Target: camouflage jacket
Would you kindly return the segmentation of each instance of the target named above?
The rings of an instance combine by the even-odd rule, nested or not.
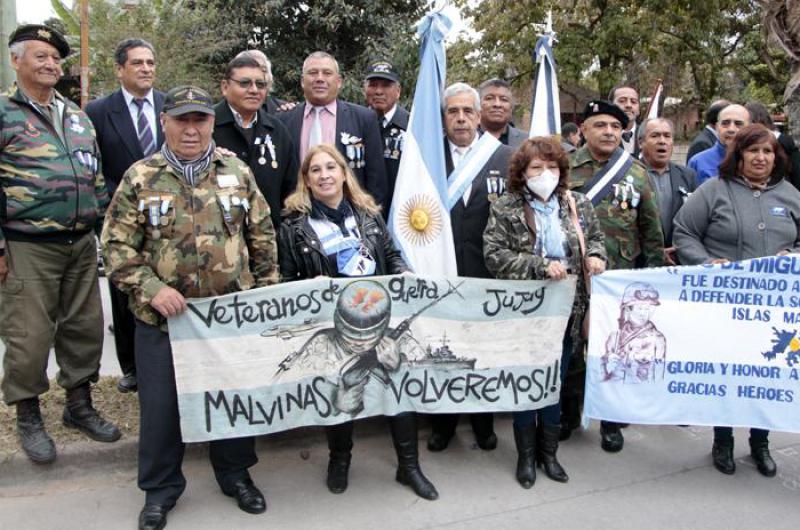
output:
[[[63,129],[66,145],[58,136],[50,118],[40,113],[15,85],[8,93],[0,97],[0,248],[5,248],[6,237],[11,238],[12,233],[33,237],[68,232],[90,231],[99,225],[108,202],[108,195],[100,167],[100,153],[95,138],[95,130],[87,115],[76,106],[56,92],[54,96],[63,106]]]
[[[524,199],[519,193],[509,192],[493,202],[484,236],[484,255],[487,267],[494,277],[501,279],[523,280],[530,279],[547,279],[547,270],[550,260],[534,253],[535,236],[531,233],[526,222],[524,210]],[[570,218],[570,209],[566,197],[562,196],[559,201],[559,213],[562,229],[565,233],[570,250],[569,263],[570,273],[577,276],[576,296],[572,311],[573,323],[572,333],[574,344],[580,339],[580,330],[584,314],[588,305],[588,295],[583,275],[579,240],[574,226]],[[584,195],[573,192],[578,218],[584,233],[586,248],[586,256],[596,257],[605,261],[606,255],[603,233],[591,202]]]
[[[601,200],[594,208],[605,236],[605,241],[608,258],[609,269],[629,269],[645,267],[658,267],[664,265],[663,249],[664,241],[656,197],[644,167],[636,160],[620,182],[629,181],[641,199],[634,208],[627,200],[624,208],[620,197],[615,196],[613,191]],[[570,154],[571,175],[570,188],[585,193],[584,184],[606,164],[594,160],[588,148],[585,146]]]
[[[164,320],[150,305],[151,300],[165,286],[170,286],[188,298],[215,296],[278,282],[278,273],[275,234],[268,205],[259,190],[248,166],[235,157],[215,154],[209,171],[197,177],[194,187],[172,169],[161,154],[157,153],[134,164],[125,174],[112,200],[102,233],[102,241],[110,278],[119,289],[131,295],[130,305],[135,317],[149,324],[163,326]]]

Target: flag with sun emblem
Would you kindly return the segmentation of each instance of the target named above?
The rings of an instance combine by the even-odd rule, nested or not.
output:
[[[446,68],[444,39],[451,26],[451,21],[441,13],[429,13],[421,22],[418,31],[421,41],[421,63],[408,130],[405,136],[403,153],[400,162],[389,222],[395,242],[409,265],[416,273],[444,276],[456,276],[457,272],[453,240],[448,210],[446,206],[447,190],[447,179],[443,143],[443,129],[440,105],[440,99],[444,84]]]

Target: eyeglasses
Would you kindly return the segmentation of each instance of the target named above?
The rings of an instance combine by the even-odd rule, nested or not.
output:
[[[239,79],[227,78],[231,81],[239,85],[243,89],[248,89],[253,83],[258,90],[265,90],[269,84],[264,80],[251,79],[247,78]]]

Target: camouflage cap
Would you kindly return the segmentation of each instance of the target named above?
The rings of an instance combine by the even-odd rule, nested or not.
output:
[[[193,112],[197,112],[215,116],[212,97],[205,90],[192,86],[180,86],[172,89],[166,94],[162,112],[170,116],[177,116]]]
[[[596,99],[588,102],[584,110],[583,117],[584,121],[591,117],[598,115],[609,115],[619,120],[623,129],[627,128],[629,122],[629,118],[619,106],[606,100]]]
[[[35,24],[27,24],[17,27],[11,35],[8,42],[9,46],[19,42],[34,40],[42,41],[51,45],[56,48],[62,59],[68,56],[70,52],[70,48],[64,36],[56,30],[48,26]]]
[[[368,67],[365,74],[365,81],[375,78],[385,79],[394,82],[399,82],[399,75],[393,65],[387,61],[382,60],[371,63]]]

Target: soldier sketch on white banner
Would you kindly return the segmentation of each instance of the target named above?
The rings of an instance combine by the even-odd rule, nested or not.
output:
[[[326,374],[332,386],[331,402],[338,411],[355,415],[363,410],[363,397],[365,389],[371,379],[388,386],[390,374],[398,371],[402,364],[413,365],[471,361],[455,357],[444,342],[442,347],[432,350],[430,345],[424,350],[410,330],[410,323],[426,310],[450,295],[457,292],[457,286],[453,286],[445,293],[405,319],[395,328],[389,327],[391,316],[391,298],[384,285],[372,280],[358,280],[347,285],[339,295],[333,317],[333,327],[318,330],[305,344],[281,362],[273,380],[284,380],[297,374]]]
[[[620,305],[619,328],[608,335],[605,347],[605,354],[601,357],[603,374],[603,381],[632,384],[653,382],[664,378],[666,354],[666,339],[651,320],[654,312],[660,304],[658,291],[650,284],[642,282],[633,282],[626,287]]]

